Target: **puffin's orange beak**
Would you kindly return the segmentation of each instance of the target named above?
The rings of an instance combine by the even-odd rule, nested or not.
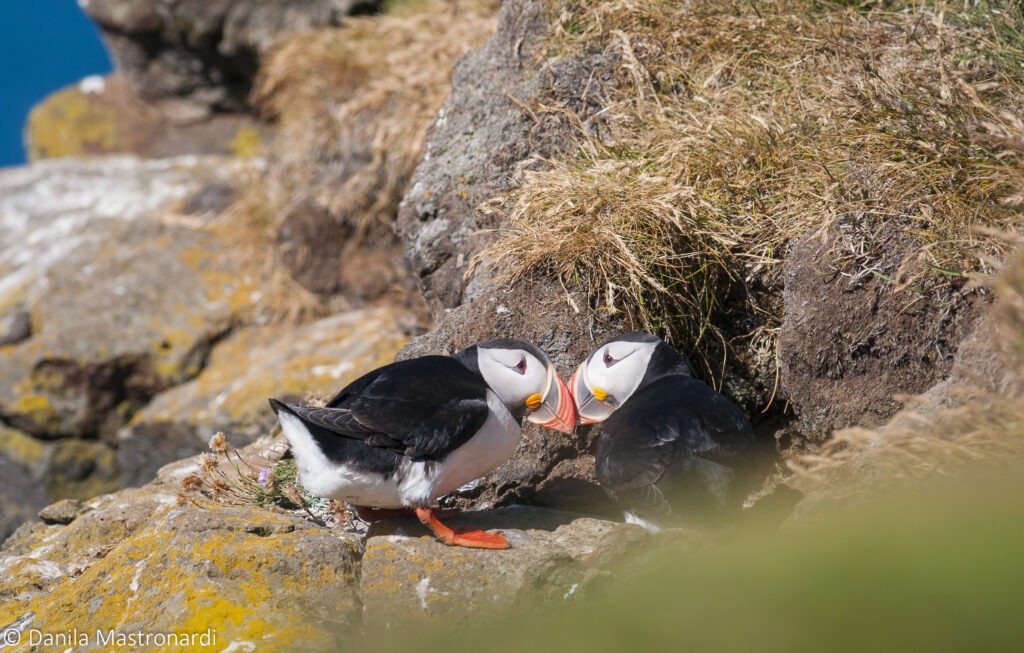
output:
[[[575,404],[568,388],[558,375],[553,366],[549,365],[547,386],[543,395],[531,395],[526,401],[527,406],[530,410],[527,420],[547,428],[555,429],[568,434],[574,431],[576,420]]]

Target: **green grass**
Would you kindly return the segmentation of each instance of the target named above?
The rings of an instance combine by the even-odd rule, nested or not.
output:
[[[417,630],[417,651],[611,651],[1016,651],[1024,640],[1024,622],[1020,618],[1020,602],[1024,589],[1024,484],[1018,475],[932,487],[803,525],[790,525],[781,533],[709,548],[696,555],[684,555],[665,549],[648,556],[628,570],[600,596],[512,615],[498,624],[479,624],[465,632]],[[382,650],[399,650],[411,643],[408,631],[380,641]]]

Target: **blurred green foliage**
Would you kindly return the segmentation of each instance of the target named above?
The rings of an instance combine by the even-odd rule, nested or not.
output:
[[[937,487],[855,509],[842,509],[829,517],[804,524],[797,520],[785,524],[780,532],[707,547],[697,554],[682,554],[665,548],[646,554],[598,591],[558,606],[547,605],[510,615],[502,622],[456,631],[420,626],[373,641],[384,650],[451,651],[661,651],[1019,651],[1024,642],[1021,602],[1024,592],[1024,480],[1006,477]]]

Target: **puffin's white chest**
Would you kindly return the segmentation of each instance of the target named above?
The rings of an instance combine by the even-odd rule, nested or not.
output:
[[[425,505],[475,479],[482,477],[505,462],[514,452],[521,438],[521,428],[518,422],[495,394],[487,390],[488,418],[478,432],[471,439],[439,461],[426,463],[409,461],[400,468],[398,475],[402,480],[399,489],[403,502],[407,505]]]

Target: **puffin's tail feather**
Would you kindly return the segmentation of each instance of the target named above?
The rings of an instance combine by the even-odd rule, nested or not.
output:
[[[268,398],[268,401],[275,414],[278,414],[282,411],[295,415],[296,413],[290,406],[279,400],[274,398]]]

